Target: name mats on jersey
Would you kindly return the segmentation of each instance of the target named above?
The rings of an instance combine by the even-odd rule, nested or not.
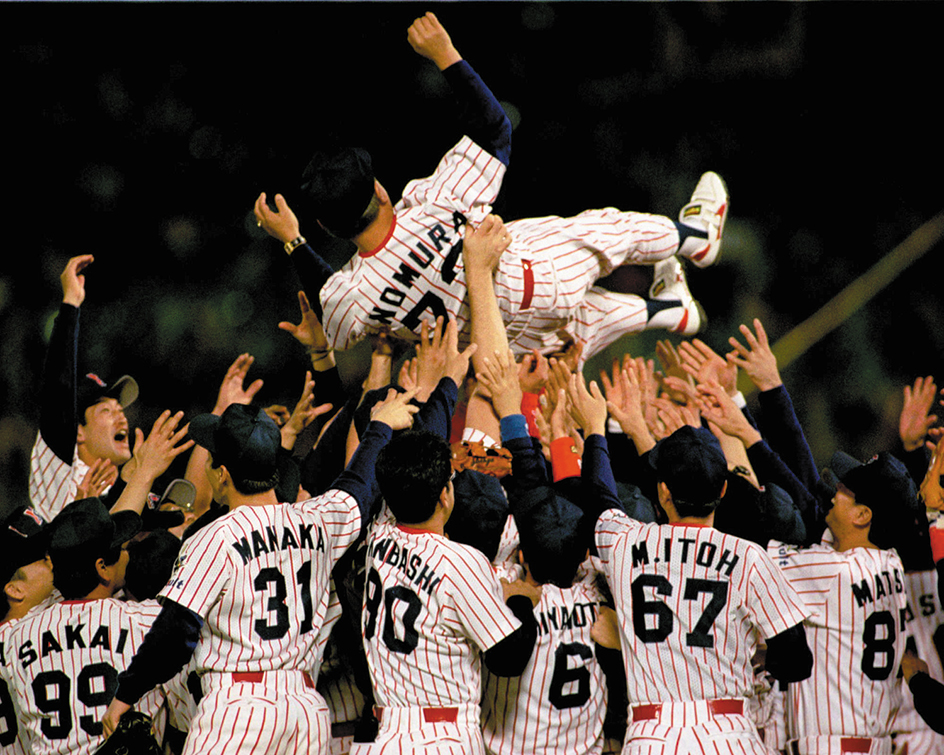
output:
[[[126,628],[121,629],[113,645],[111,628],[107,625],[86,628],[84,623],[73,625],[64,625],[52,630],[43,631],[38,648],[34,647],[32,640],[27,640],[17,649],[17,659],[24,669],[40,658],[44,659],[51,654],[71,651],[77,648],[99,649],[120,654],[124,651],[130,631]],[[5,665],[5,658],[0,657],[0,662]],[[0,656],[2,655],[2,646],[0,646]]]
[[[874,592],[867,579],[863,579],[860,583],[851,583],[851,590],[859,608],[894,593],[903,593],[905,589],[901,572],[897,569],[893,569],[892,572],[886,571],[872,575],[872,584],[874,584]]]
[[[241,558],[244,564],[271,552],[282,551],[293,549],[305,549],[316,551],[325,552],[326,548],[324,532],[313,524],[299,524],[297,534],[288,527],[283,527],[281,535],[271,526],[265,527],[264,531],[252,530],[249,537],[243,537],[231,544]]]
[[[372,543],[369,548],[368,557],[399,569],[406,578],[430,594],[441,581],[443,577],[438,577],[431,566],[424,562],[423,558],[417,554],[411,554],[409,549],[394,542],[388,538],[383,538]]]
[[[593,624],[597,617],[599,602],[576,602],[572,606],[562,605],[552,605],[539,612],[535,613],[539,637],[554,631],[560,632]]]

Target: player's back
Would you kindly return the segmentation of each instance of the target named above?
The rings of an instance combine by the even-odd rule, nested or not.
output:
[[[804,549],[772,543],[769,550],[787,578],[797,589],[812,613],[805,625],[809,645],[814,655],[813,673],[807,680],[790,685],[789,715],[793,736],[799,738],[821,736],[883,737],[889,733],[901,700],[901,685],[898,672],[905,645],[903,633],[906,602],[904,574],[900,559],[894,551],[858,547],[841,553],[827,545],[816,545]]]
[[[596,532],[597,547],[617,606],[630,703],[637,703],[750,697],[753,689],[752,658],[759,640],[778,634],[803,620],[803,606],[793,590],[789,588],[764,550],[755,544],[705,526],[641,524],[613,510],[600,517]]]
[[[32,752],[44,755],[48,753],[91,753],[103,742],[101,718],[116,689],[118,674],[126,669],[161,608],[155,601],[132,603],[109,599],[63,601],[17,622],[5,646],[11,654],[12,677],[21,718],[20,725],[27,730]],[[159,687],[142,698],[135,708],[153,717],[157,714],[163,699],[163,691]]]
[[[352,497],[333,490],[306,503],[240,507],[214,522],[184,544],[175,573],[161,594],[206,618],[196,653],[197,668],[219,672],[253,672],[280,669],[297,669],[316,672],[326,635],[321,632],[328,606],[330,570],[359,532],[360,517]]]
[[[516,755],[522,753],[573,755],[600,752],[602,748],[602,730],[606,709],[606,683],[602,668],[596,659],[595,648],[590,632],[604,598],[595,583],[596,572],[583,572],[573,586],[565,589],[548,584],[543,585],[541,599],[533,611],[539,631],[530,663],[520,677],[498,677],[486,671],[483,701],[483,734],[488,751],[497,755]],[[499,576],[512,579],[518,575],[506,568],[499,568]]]
[[[442,536],[389,522],[378,522],[373,528],[368,541],[365,594],[361,627],[378,706],[420,707],[479,706],[481,691],[480,649],[488,649],[516,629],[518,622],[504,604],[501,587],[484,555],[470,546],[454,543]]]

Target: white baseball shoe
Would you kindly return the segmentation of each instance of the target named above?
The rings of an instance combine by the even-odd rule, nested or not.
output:
[[[729,196],[725,183],[718,174],[709,171],[702,175],[688,203],[679,212],[679,223],[708,233],[708,240],[692,237],[686,238],[679,250],[678,254],[689,259],[697,266],[703,268],[713,264],[719,259],[723,231],[729,208]]]
[[[658,328],[685,335],[693,335],[703,328],[707,321],[706,314],[700,303],[696,301],[689,290],[683,266],[678,257],[674,256],[654,264],[654,280],[649,291],[649,299],[659,302],[678,303],[660,310],[651,315],[647,323],[647,328]]]

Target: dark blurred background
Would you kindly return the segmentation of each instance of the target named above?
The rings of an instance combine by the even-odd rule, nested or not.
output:
[[[944,207],[940,116],[933,116],[941,93],[940,3],[461,3],[266,3],[2,4],[5,240],[0,277],[0,397],[0,509],[25,501],[29,451],[36,433],[38,384],[48,331],[61,298],[58,276],[70,255],[93,253],[82,316],[80,350],[83,366],[110,377],[132,373],[143,389],[130,420],[146,429],[163,408],[208,411],[227,366],[242,351],[257,357],[251,375],[266,380],[260,402],[294,404],[306,364],[299,347],[276,323],[298,318],[295,274],[278,244],[256,229],[250,208],[260,190],[292,197],[307,158],[319,141],[338,137],[370,148],[379,177],[394,194],[411,178],[428,174],[459,135],[441,76],[406,44],[406,29],[416,16],[432,8],[508,111],[515,125],[512,164],[496,209],[506,220],[611,205],[675,216],[703,170],[715,169],[727,180],[733,201],[722,262],[709,270],[690,269],[689,282],[712,319],[702,338],[721,352],[739,324],[760,316],[773,342],[801,323]],[[939,242],[862,308],[783,371],[820,462],[838,447],[862,458],[894,444],[903,386],[919,375],[936,374],[943,346]],[[590,377],[617,352],[652,356],[655,336],[626,340],[587,368]],[[353,384],[366,363],[364,348],[341,355],[342,372]],[[342,264],[350,250],[337,246],[331,262]]]

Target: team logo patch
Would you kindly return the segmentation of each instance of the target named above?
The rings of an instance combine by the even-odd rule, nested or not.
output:
[[[690,205],[684,208],[683,213],[683,217],[687,218],[700,215],[702,207],[700,204],[693,204],[695,205]]]
[[[87,373],[85,377],[95,382],[99,387],[103,388],[107,387],[106,383],[97,375],[94,373]]]
[[[23,510],[23,515],[28,517],[32,519],[35,523],[41,526],[45,524],[44,520],[34,511],[31,509],[27,508]]]

